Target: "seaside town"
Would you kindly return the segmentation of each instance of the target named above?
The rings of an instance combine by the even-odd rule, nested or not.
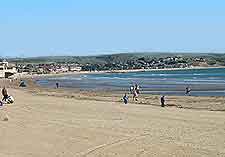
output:
[[[139,57],[134,59],[127,59],[122,61],[119,56],[118,60],[115,58],[108,60],[105,59],[103,63],[93,63],[85,62],[81,63],[77,62],[69,62],[71,63],[64,62],[34,63],[27,63],[7,62],[5,59],[0,61],[0,77],[4,77],[7,78],[15,74],[26,74],[30,75],[39,74],[53,74],[70,72],[91,71],[103,71],[126,70],[149,69],[165,69],[182,68],[203,67],[214,66],[217,64],[209,65],[206,58],[200,57],[190,57],[188,58],[180,56],[169,57],[159,58]]]

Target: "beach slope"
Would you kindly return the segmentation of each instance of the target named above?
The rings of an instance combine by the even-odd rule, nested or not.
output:
[[[197,110],[189,110],[170,107],[171,108],[161,108],[156,106],[140,105],[124,105],[118,102],[108,102],[88,100],[79,100],[67,98],[41,95],[37,95],[16,89],[10,89],[9,91],[15,98],[15,104],[10,106],[6,106],[0,110],[0,133],[1,137],[0,144],[0,157],[62,157],[81,156],[92,157],[101,156],[134,157],[141,156],[145,157],[152,156],[225,156],[225,116],[224,112]],[[8,121],[3,121],[5,116],[8,116]]]

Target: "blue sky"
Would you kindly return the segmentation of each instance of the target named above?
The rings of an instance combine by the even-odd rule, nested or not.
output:
[[[17,56],[21,57],[26,56],[63,55],[88,55],[103,54],[123,52],[155,51],[172,52],[225,52],[225,1],[219,0],[35,0],[9,0],[5,1],[0,1],[0,56]]]

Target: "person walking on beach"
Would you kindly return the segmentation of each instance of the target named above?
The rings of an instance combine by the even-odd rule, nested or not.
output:
[[[190,95],[191,90],[190,87],[186,87],[185,92],[186,95]]]
[[[135,84],[135,89],[138,95],[139,93],[140,95],[140,88],[138,84]]]
[[[59,88],[59,83],[57,81],[56,86],[56,88]]]
[[[132,86],[134,85],[130,86],[130,94],[132,94],[134,90],[134,86]]]
[[[126,93],[125,94],[123,97],[123,101],[125,105],[126,104],[128,103],[128,97]]]
[[[165,107],[165,96],[161,96],[160,100],[161,104],[161,107]]]
[[[138,101],[138,94],[136,90],[134,88],[133,93],[133,101],[136,100],[134,101]]]

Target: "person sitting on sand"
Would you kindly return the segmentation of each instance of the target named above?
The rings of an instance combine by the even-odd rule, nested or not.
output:
[[[165,96],[161,96],[160,100],[161,104],[161,107],[165,107]]]
[[[9,96],[7,91],[5,87],[2,89],[2,92],[3,98],[1,102],[2,106],[4,104],[10,104],[14,102],[14,98],[11,96]]]
[[[127,104],[128,102],[128,97],[126,93],[125,94],[123,97],[124,104]]]

